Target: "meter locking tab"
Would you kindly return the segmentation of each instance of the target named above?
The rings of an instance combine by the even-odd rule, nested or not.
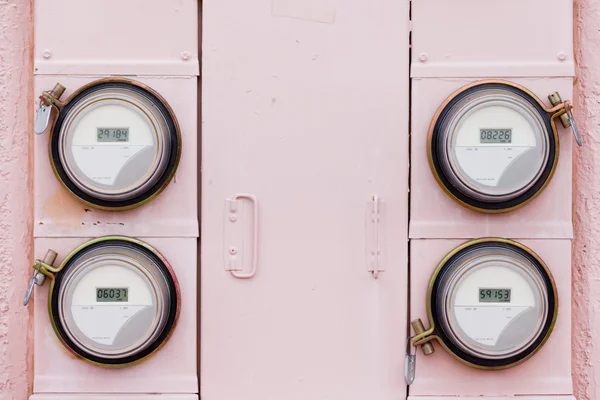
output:
[[[49,270],[53,270],[52,266],[55,261],[57,256],[56,252],[52,250],[48,250],[46,255],[43,261],[36,260],[33,266],[34,272],[29,282],[23,304],[25,307],[29,302],[33,291],[34,285],[40,286],[44,284],[46,276],[41,270],[43,269],[47,271]]]
[[[53,89],[49,91],[44,91],[40,97],[40,105],[36,112],[34,127],[34,132],[39,135],[45,131],[49,125],[52,107],[56,107],[57,109],[63,106],[63,103],[59,101],[66,88],[58,82]]]
[[[414,354],[412,351],[413,346],[411,342],[411,338],[409,336],[406,341],[405,367],[405,373],[404,375],[406,384],[411,385],[414,381],[415,377],[416,365],[416,351]]]
[[[415,335],[412,339],[414,346],[420,346],[424,355],[427,356],[433,354],[435,351],[435,349],[430,341],[422,342],[423,339],[429,339],[430,334],[425,329],[421,319],[416,319],[411,321],[411,325],[415,333]]]
[[[582,140],[580,136],[579,131],[575,122],[572,110],[573,108],[568,100],[563,103],[563,100],[558,92],[554,92],[547,96],[551,104],[556,107],[557,106],[562,105],[565,112],[559,115],[561,123],[564,128],[568,128],[571,127],[575,140],[579,147],[583,146]]]

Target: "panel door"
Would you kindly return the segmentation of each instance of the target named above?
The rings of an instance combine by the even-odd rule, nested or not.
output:
[[[401,399],[407,395],[403,376],[407,315],[408,117],[408,1],[382,0],[358,2],[276,0],[244,1],[204,2],[203,19],[201,334],[201,395],[203,399],[289,399]],[[235,278],[229,268],[238,275],[250,274],[256,253],[256,274],[250,278]],[[376,280],[369,269],[381,269]]]

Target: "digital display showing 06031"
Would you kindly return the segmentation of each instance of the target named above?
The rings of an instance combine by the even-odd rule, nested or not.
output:
[[[96,288],[96,302],[128,302],[128,288],[118,287],[120,288],[112,287],[106,288]]]

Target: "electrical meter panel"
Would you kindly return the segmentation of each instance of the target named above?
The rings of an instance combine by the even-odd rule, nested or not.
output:
[[[34,294],[35,393],[194,393],[197,389],[196,362],[196,268],[188,268],[196,263],[196,240],[177,238],[136,238],[116,236],[95,238],[38,238],[35,243],[36,261],[30,289]]]
[[[572,116],[572,78],[469,79],[463,78],[412,79],[411,211],[410,238],[469,238],[491,235],[505,237],[532,238],[572,238],[571,206],[572,146],[580,138],[573,135],[578,132]]]
[[[34,150],[35,178],[35,232],[37,236],[100,236],[110,234],[123,234],[137,236],[197,236],[197,162],[196,78],[94,78],[51,76],[37,76],[35,89],[40,95],[40,105],[36,112]]]
[[[570,325],[571,275],[570,240],[512,240],[501,238],[481,238],[472,240],[411,240],[411,317],[413,328],[412,342],[416,345],[414,377],[409,393],[414,400],[426,396],[518,396],[572,394],[571,369],[571,330]],[[566,395],[559,399],[573,399]]]
[[[436,77],[499,77],[574,76],[573,40],[572,36],[573,0],[506,0],[500,1],[458,0],[420,0],[412,3],[412,55],[411,76],[415,78]]]
[[[39,0],[34,3],[35,21],[35,73],[47,75],[130,75],[197,76],[199,71],[198,52],[198,8],[200,3],[196,0],[162,1],[133,1],[105,0],[98,2],[71,0]]]

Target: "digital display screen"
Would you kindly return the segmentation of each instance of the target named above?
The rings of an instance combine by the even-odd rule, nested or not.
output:
[[[129,142],[129,127],[126,128],[97,128],[97,142]]]
[[[128,288],[96,288],[96,302],[124,302],[128,301]]]
[[[479,302],[490,303],[500,302],[501,303],[506,303],[511,301],[511,289],[482,288],[479,288]]]
[[[512,129],[480,129],[480,143],[512,143]]]

